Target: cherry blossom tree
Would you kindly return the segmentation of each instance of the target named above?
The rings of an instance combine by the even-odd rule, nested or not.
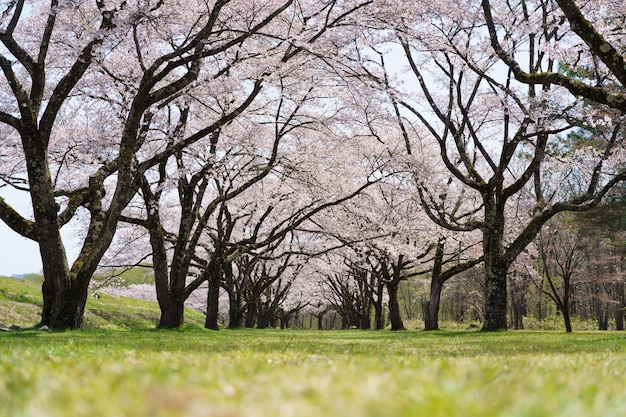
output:
[[[56,328],[81,328],[89,281],[112,240],[123,210],[139,190],[144,173],[197,142],[207,140],[249,107],[272,74],[296,69],[303,64],[295,62],[299,56],[331,55],[342,47],[340,32],[352,32],[357,12],[367,9],[369,1],[313,2],[186,1],[164,2],[147,0],[125,1],[40,2],[27,6],[25,0],[2,2],[1,41],[4,48],[0,61],[4,109],[0,116],[7,143],[3,144],[3,166],[11,167],[1,177],[30,194],[34,218],[20,214],[4,199],[0,199],[0,217],[9,227],[39,244],[44,273],[42,322]],[[212,91],[211,97],[230,97],[229,108],[216,112],[173,141],[162,126],[186,113],[172,114],[170,105],[185,98],[201,97],[206,88]],[[84,211],[89,220],[79,255],[70,268],[59,231],[79,211]],[[200,106],[212,105],[203,101]]]
[[[295,112],[284,117],[287,122],[280,126],[263,128],[265,121],[258,116],[244,118],[240,116],[240,121],[222,128],[211,136],[211,144],[207,154],[201,147],[195,146],[175,155],[175,168],[165,160],[156,167],[152,176],[150,172],[145,174],[140,188],[143,202],[139,207],[140,217],[122,216],[123,221],[144,227],[149,234],[152,251],[151,258],[154,266],[157,297],[161,306],[162,316],[158,327],[179,327],[183,322],[183,303],[201,283],[206,281],[210,269],[219,269],[218,259],[223,257],[221,239],[228,241],[234,226],[230,213],[225,205],[227,201],[237,196],[270,174],[277,160],[280,140],[296,126],[290,123],[296,116]],[[198,260],[196,249],[205,239],[205,230],[216,215],[226,223],[213,236],[220,236],[213,239],[213,249],[210,253],[208,263],[211,267],[202,266],[204,260]],[[177,137],[186,127],[189,109],[185,107],[176,125],[172,128],[171,137]],[[186,282],[193,271],[195,267],[196,279]],[[278,112],[284,106],[282,97],[278,105]],[[265,138],[273,136],[273,140],[266,144]],[[176,186],[176,192],[171,192],[171,185]],[[270,119],[284,118],[278,114]],[[272,107],[269,103],[264,102],[262,106]],[[169,245],[173,254],[168,254]],[[268,151],[268,158],[262,155]],[[301,105],[295,104],[296,111]],[[220,144],[218,153],[218,139]]]
[[[520,87],[514,78],[515,71],[502,71],[501,60],[504,55],[493,55],[491,39],[485,41],[483,9],[476,2],[454,4],[459,7],[456,13],[443,5],[428,4],[425,13],[436,17],[425,23],[403,16],[397,34],[413,79],[414,90],[404,91],[397,85],[394,93],[404,118],[411,119],[411,126],[423,126],[427,131],[413,129],[417,140],[430,143],[439,150],[439,159],[449,172],[445,176],[435,177],[429,173],[421,178],[419,190],[429,217],[440,226],[456,232],[481,231],[485,278],[485,330],[507,329],[507,272],[513,261],[534,238],[544,224],[557,213],[567,210],[585,210],[598,204],[613,186],[626,178],[626,174],[616,163],[622,139],[620,117],[603,109],[596,110],[574,100],[563,99],[559,91],[543,84],[532,84]],[[538,73],[555,68],[556,60],[544,53],[559,37],[569,33],[569,29],[551,19],[516,25],[515,37],[507,41],[513,55],[529,67],[528,73]],[[606,125],[608,134],[596,136],[594,146],[571,142],[571,134],[578,129],[589,130],[590,123],[598,123],[597,114]],[[524,222],[512,222],[521,207],[516,203],[522,192],[531,194],[534,202],[525,213]],[[586,186],[559,193],[554,190],[566,185],[566,178],[581,177]],[[508,23],[512,17],[524,21],[521,9],[507,12]],[[452,195],[465,195],[461,206]]]
[[[590,101],[624,112],[626,108],[626,99],[624,91],[626,84],[626,63],[623,47],[626,41],[623,25],[623,17],[626,10],[622,2],[612,0],[583,3],[572,0],[497,2],[482,0],[481,4],[493,49],[519,82],[531,85],[558,86],[560,91],[565,90],[575,97],[582,97]],[[537,47],[543,57],[553,63],[551,67],[531,66],[525,70],[516,54],[516,48],[527,41],[529,48]],[[533,43],[544,37],[545,46]],[[559,71],[557,66],[569,68],[569,72]]]
[[[163,312],[161,327],[176,327],[182,324],[183,302],[201,282],[208,281],[207,327],[217,330],[217,303],[219,287],[223,287],[229,295],[231,307],[231,325],[239,324],[244,308],[253,312],[259,305],[258,301],[281,275],[257,274],[265,270],[263,258],[277,249],[286,238],[294,242],[294,235],[315,234],[315,218],[323,216],[325,210],[346,202],[377,181],[371,172],[378,165],[366,163],[370,150],[367,146],[363,151],[364,135],[357,135],[354,128],[344,131],[342,114],[350,109],[327,99],[327,87],[298,78],[292,81],[282,77],[274,90],[256,99],[257,103],[232,122],[221,128],[219,143],[212,144],[206,157],[195,146],[176,156],[175,170],[165,162],[154,169],[151,182],[147,177],[140,188],[144,202],[139,202],[138,216],[125,215],[121,219],[133,225],[142,226],[149,231],[157,289]],[[251,281],[255,281],[254,288],[261,288],[243,302],[242,292],[246,292]],[[264,265],[248,271],[245,259],[252,265]],[[168,199],[168,186],[177,186]],[[304,248],[291,248],[301,254],[306,256]],[[311,253],[325,249],[306,248]],[[335,182],[339,175],[343,179],[341,185]],[[182,125],[178,124],[173,129],[178,132]],[[189,275],[196,275],[195,279],[188,281]],[[251,313],[249,321],[254,322],[255,318]],[[168,255],[169,244],[173,253]]]
[[[566,330],[566,332],[572,332],[571,317],[571,305],[575,297],[577,288],[582,284],[582,280],[578,276],[581,271],[584,260],[584,255],[582,251],[581,236],[576,236],[566,230],[559,230],[553,227],[547,227],[538,235],[538,244],[540,256],[540,270],[547,283],[547,289],[540,287],[543,292],[553,300],[557,308],[561,312]]]
[[[224,270],[224,281],[222,285],[229,297],[229,328],[237,328],[242,326],[245,318],[245,327],[252,327],[257,323],[258,328],[274,326],[277,318],[281,319],[281,327],[285,326],[291,316],[306,306],[307,301],[301,300],[297,305],[284,308],[285,301],[289,298],[291,288],[303,264],[301,261],[292,261],[290,253],[279,259],[264,259],[259,256],[242,255],[234,261],[234,269],[231,264]]]

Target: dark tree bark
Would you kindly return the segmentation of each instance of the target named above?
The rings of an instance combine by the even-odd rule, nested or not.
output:
[[[445,239],[441,238],[438,242],[435,251],[431,273],[431,277],[429,299],[422,303],[422,307],[424,319],[424,330],[428,331],[435,330],[439,330],[439,314],[442,290],[445,283],[452,278],[460,273],[469,269],[481,263],[483,258],[481,257],[477,259],[462,262],[458,259],[461,255],[460,251],[455,253],[447,260],[445,258]],[[445,270],[444,265],[451,263],[453,264]]]
[[[391,281],[386,283],[386,286],[389,298],[389,318],[391,325],[391,330],[395,331],[402,330],[406,330],[400,313],[400,309],[398,301],[398,292],[399,280],[397,281]]]
[[[520,330],[524,329],[523,318],[527,314],[526,297],[528,291],[527,278],[521,275],[516,278],[514,276],[510,284],[510,292],[512,316],[513,328],[516,330]]]
[[[439,321],[438,323],[441,296],[441,292],[443,287],[443,282],[441,278],[436,278],[432,277],[431,282],[429,300],[423,303],[424,329],[428,331],[435,330],[439,330]]]
[[[317,319],[317,329],[319,330],[323,330],[323,318],[326,313],[326,310],[325,312],[318,314],[315,316]]]
[[[383,281],[374,277],[374,274],[372,274],[372,278],[377,282],[371,282],[372,287],[376,286],[376,290],[372,292],[372,304],[374,308],[374,322],[376,330],[380,330],[384,329],[385,325],[385,319],[383,305],[383,292],[385,285]],[[397,306],[397,287],[396,289],[395,302],[399,312],[399,306]],[[391,295],[390,297],[390,311],[391,309]]]
[[[624,311],[626,307],[625,293],[624,284],[623,280],[616,285],[617,289],[617,305],[614,311],[615,328],[620,331],[624,330]]]
[[[242,327],[245,310],[246,306],[243,302],[243,292],[248,280],[244,273],[238,268],[239,279],[236,279],[233,269],[232,263],[223,263],[224,280],[223,287],[227,292],[229,300],[229,320],[228,329],[234,329]]]
[[[219,330],[219,297],[220,283],[222,275],[221,266],[220,268],[221,263],[217,258],[214,262],[210,262],[208,269],[208,281],[207,304],[207,311],[205,324],[205,328],[212,330]]]

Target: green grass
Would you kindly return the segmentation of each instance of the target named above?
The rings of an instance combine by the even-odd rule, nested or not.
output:
[[[120,286],[129,286],[135,284],[154,284],[154,274],[151,265],[144,265],[146,266],[113,271],[109,274],[97,274],[93,276],[92,282],[97,286],[110,284],[114,284]]]
[[[551,332],[448,332],[332,331],[324,332],[265,330],[207,331],[191,325],[180,331],[121,331],[99,330],[43,333],[31,331],[0,334],[0,416],[411,416],[626,416],[626,399],[623,394],[626,365],[626,334],[614,332],[590,332],[571,334]]]
[[[626,416],[626,398],[623,393],[626,370],[626,333],[585,331],[572,334],[550,331],[536,331],[485,333],[475,331],[403,332],[379,331],[332,331],[236,330],[209,331],[202,328],[202,314],[187,312],[188,325],[177,331],[154,330],[159,311],[154,303],[104,296],[88,299],[85,331],[44,333],[33,330],[0,333],[0,417],[219,417],[304,417],[333,416],[360,417],[393,416],[463,417]],[[0,278],[0,320],[7,324],[35,323],[40,309],[40,283]]]
[[[85,329],[94,329],[125,330],[134,329],[150,329],[155,327],[158,322],[160,312],[157,304],[153,302],[98,293],[98,297],[89,296],[86,307],[85,318]],[[42,300],[41,289],[41,283],[36,280],[24,280],[4,277],[0,277],[0,322],[6,326],[15,324],[23,328],[31,328],[37,324],[41,317]],[[188,308],[185,312],[186,323],[204,325],[204,315]]]

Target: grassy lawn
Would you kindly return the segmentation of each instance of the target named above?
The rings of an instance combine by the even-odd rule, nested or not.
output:
[[[159,314],[156,303],[104,295],[89,298],[85,320],[87,331],[42,333],[34,330],[0,333],[0,417],[177,417],[274,417],[447,416],[609,417],[626,415],[625,377],[626,373],[626,332],[522,332],[482,333],[474,331],[408,332],[374,331],[338,331],[224,330],[217,332],[202,330],[203,314],[188,310],[186,314],[188,325],[180,331],[154,331]],[[0,277],[0,321],[7,326],[15,323],[28,330],[38,321],[41,308],[40,283]]]
[[[183,331],[129,331],[95,330],[47,333],[27,331],[0,334],[0,416],[223,416],[482,416],[626,416],[624,383],[626,372],[626,334],[614,332],[589,332],[569,334],[558,332],[509,332],[485,334],[478,332],[440,332],[340,331],[318,332],[270,330],[225,330],[214,332],[188,325]]]
[[[159,308],[156,302],[114,296],[98,292],[96,298],[92,292],[87,301],[85,316],[85,328],[90,329],[125,330],[146,328],[154,328],[158,322],[160,314]],[[41,283],[33,280],[23,280],[5,277],[0,277],[0,323],[6,326],[17,325],[23,328],[31,328],[40,321],[42,306]],[[185,317],[187,323],[203,326],[206,316],[196,311],[186,308]]]

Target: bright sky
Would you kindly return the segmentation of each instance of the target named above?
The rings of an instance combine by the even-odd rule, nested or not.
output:
[[[0,220],[0,275],[5,276],[11,276],[16,274],[33,273],[40,273],[42,269],[41,259],[39,253],[38,245],[34,242],[21,236],[9,228]],[[29,201],[25,193],[19,193],[5,188],[0,190],[0,195],[19,212],[23,215],[27,215],[31,212]],[[75,252],[73,246],[77,243],[72,239],[73,233],[69,224],[62,232],[70,263],[72,260],[72,253]]]
[[[42,267],[37,244],[34,242],[21,236],[9,228],[0,220],[0,275],[9,276],[14,274],[31,273],[37,273],[41,271]],[[19,212],[24,215],[30,212],[30,206],[25,194],[19,193],[6,188],[0,189],[0,195]]]
[[[41,262],[37,244],[30,240],[22,237],[7,227],[4,223],[0,222],[0,275],[9,276],[16,274],[41,272]]]

